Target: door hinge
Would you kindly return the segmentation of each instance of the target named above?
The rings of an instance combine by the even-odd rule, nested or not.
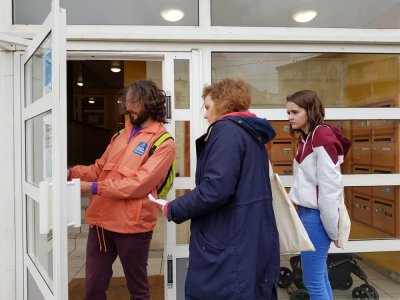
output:
[[[167,255],[167,287],[170,289],[174,288],[173,287],[173,258],[171,254]]]
[[[166,118],[169,120],[173,119],[172,118],[172,108],[171,97],[171,93],[170,91],[166,91]]]

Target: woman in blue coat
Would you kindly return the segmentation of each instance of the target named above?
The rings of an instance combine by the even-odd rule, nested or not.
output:
[[[205,117],[210,124],[207,132],[196,141],[197,156],[196,187],[190,192],[170,202],[162,208],[167,219],[178,224],[191,219],[191,233],[189,249],[189,262],[185,288],[186,299],[230,299],[277,299],[276,287],[279,276],[280,259],[278,234],[272,204],[272,198],[269,177],[268,155],[265,146],[276,134],[266,119],[257,118],[254,114],[249,113],[250,99],[249,87],[243,80],[233,79],[225,79],[203,89],[203,96],[206,113]]]

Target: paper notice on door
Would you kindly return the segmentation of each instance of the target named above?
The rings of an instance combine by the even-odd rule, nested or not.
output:
[[[156,199],[150,194],[148,194],[148,198],[150,201],[155,203],[161,206],[164,206],[167,202],[166,200],[160,199]]]

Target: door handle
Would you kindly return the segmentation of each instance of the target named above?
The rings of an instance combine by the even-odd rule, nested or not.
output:
[[[67,211],[67,225],[70,226],[77,227],[81,227],[81,198],[80,183],[80,179],[75,178],[70,181],[67,182],[67,200],[66,198],[68,208]]]
[[[52,222],[53,217],[52,213],[52,183],[45,181],[41,181],[39,184],[39,230],[40,234],[48,234],[52,227]],[[80,179],[75,179],[67,182],[67,195],[66,199],[67,203],[67,225],[75,227],[81,227],[81,200],[80,183]]]

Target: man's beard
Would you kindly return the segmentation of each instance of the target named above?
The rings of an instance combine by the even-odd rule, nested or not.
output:
[[[143,112],[138,113],[138,115],[136,119],[134,119],[130,114],[129,116],[131,124],[138,127],[146,121],[147,121],[149,117],[149,113],[147,112],[141,111]]]

